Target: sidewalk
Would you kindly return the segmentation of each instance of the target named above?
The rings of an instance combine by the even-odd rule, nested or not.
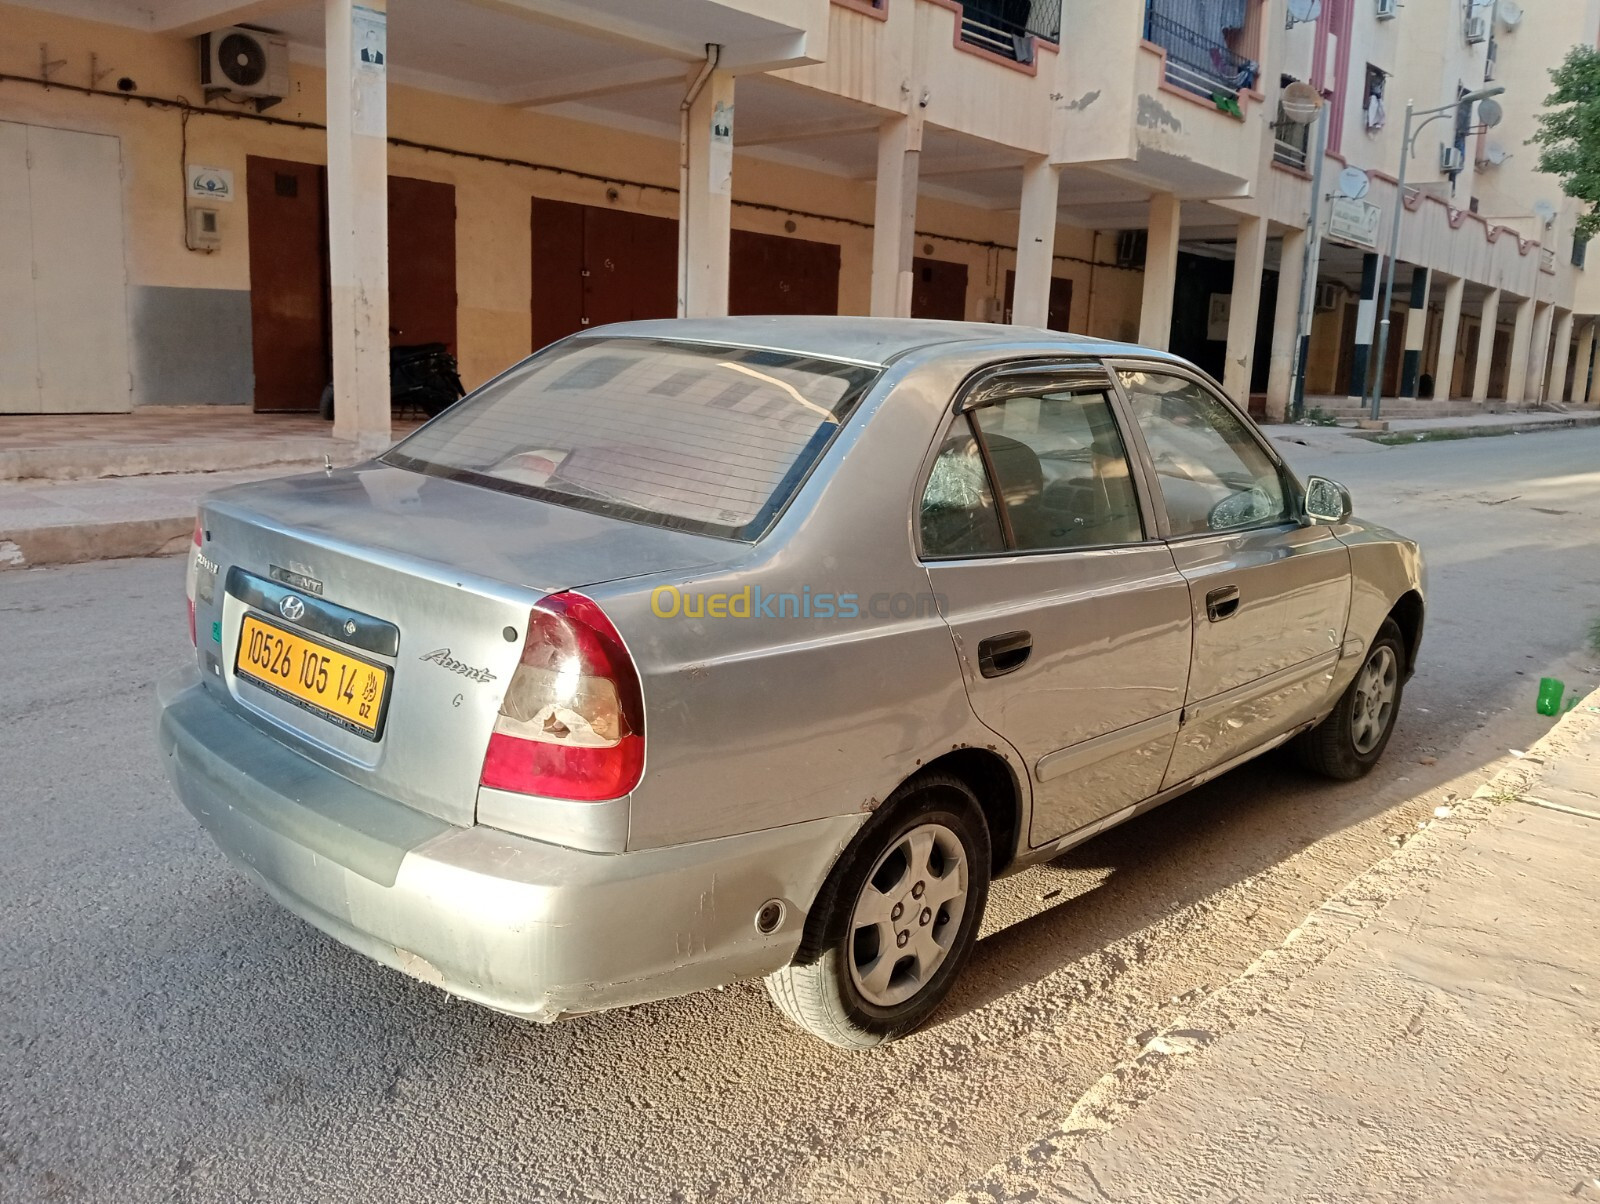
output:
[[[1380,452],[1406,438],[1463,438],[1549,432],[1600,425],[1600,412],[1591,407],[1574,408],[1566,412],[1539,412],[1483,413],[1468,416],[1388,419],[1388,431],[1363,430],[1353,426],[1329,426],[1283,423],[1262,425],[1262,430],[1274,439],[1291,441],[1328,450],[1363,453]]]
[[[1600,1200],[1600,692],[1473,798],[1441,810],[1425,830],[1322,907],[1284,943],[1169,1029],[1139,1036],[1139,1051],[1081,1098],[1052,1132],[951,1199],[966,1204],[1036,1201],[1201,1202],[1373,1201],[1394,1202]]]

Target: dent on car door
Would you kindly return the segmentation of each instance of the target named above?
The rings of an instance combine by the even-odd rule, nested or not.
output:
[[[1350,603],[1349,553],[1326,527],[1302,525],[1292,481],[1245,418],[1209,387],[1184,375],[1152,368],[1122,366],[1118,375],[1163,500],[1168,539],[1178,569],[1188,581],[1194,626],[1193,657],[1182,728],[1164,784],[1169,787],[1243,754],[1312,717],[1326,705],[1342,645]]]
[[[1114,391],[1103,367],[1084,370],[1008,373],[978,383],[951,424],[925,481],[919,517],[921,551],[942,612],[952,630],[972,705],[979,718],[1020,752],[1032,775],[1031,845],[1037,846],[1126,808],[1158,792],[1178,727],[1190,654],[1189,592],[1139,495],[1114,409]]]

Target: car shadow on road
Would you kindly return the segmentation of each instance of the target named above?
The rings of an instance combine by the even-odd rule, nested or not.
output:
[[[1114,949],[1119,943],[1191,909],[1248,889],[1249,882],[1323,839],[1384,813],[1415,791],[1418,781],[1399,777],[1391,761],[1388,774],[1347,785],[1328,782],[1302,771],[1287,753],[1267,756],[1068,851],[1051,862],[995,884],[995,893],[1010,892],[1013,905],[1027,906],[1030,892],[1036,911],[980,939],[971,960],[932,1024],[947,1024],[1083,959],[1106,953],[1108,979],[1144,957],[1143,944]],[[1296,924],[1305,912],[1290,916],[1275,908],[1256,922],[1245,905],[1237,922],[1251,925],[1262,947],[1278,944],[1284,924]],[[1309,891],[1306,909],[1353,874],[1345,870],[1323,890]],[[1386,834],[1375,833],[1371,858],[1362,860],[1362,868],[1388,849]]]

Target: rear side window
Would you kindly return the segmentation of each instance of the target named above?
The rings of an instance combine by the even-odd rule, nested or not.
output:
[[[781,352],[636,339],[578,340],[537,356],[458,404],[392,449],[383,459],[394,466],[453,478],[627,519],[732,539],[755,540],[782,509],[877,375],[878,369]]]

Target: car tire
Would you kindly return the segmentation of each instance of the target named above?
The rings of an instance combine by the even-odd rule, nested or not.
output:
[[[975,794],[965,782],[948,774],[926,773],[904,783],[870,819],[840,857],[809,913],[801,945],[792,963],[766,977],[767,991],[779,1010],[801,1028],[837,1047],[861,1051],[918,1029],[942,1001],[971,951],[986,903],[991,862],[989,829]]]
[[[335,416],[334,388],[332,383],[328,383],[322,392],[319,403],[319,411],[322,418],[331,422]]]
[[[1340,781],[1354,781],[1368,774],[1381,757],[1392,734],[1401,703],[1405,681],[1405,652],[1402,634],[1392,619],[1386,619],[1368,650],[1366,659],[1331,714],[1315,727],[1296,738],[1291,747],[1303,766],[1321,775]]]

